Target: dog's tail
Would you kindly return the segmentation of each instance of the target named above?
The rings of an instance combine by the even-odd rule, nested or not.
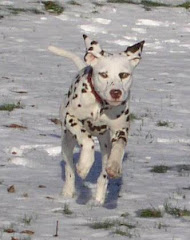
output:
[[[86,68],[86,64],[79,58],[81,57],[79,57],[73,53],[69,51],[67,51],[63,49],[52,46],[49,46],[48,49],[52,52],[60,56],[63,56],[68,58],[72,60],[78,68],[80,70],[84,68],[85,66]]]

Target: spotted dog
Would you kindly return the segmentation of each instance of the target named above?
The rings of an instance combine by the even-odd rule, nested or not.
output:
[[[115,54],[108,53],[101,49],[100,45],[97,41],[93,41],[85,35],[83,35],[86,47],[86,53],[83,61],[73,53],[51,46],[50,45],[49,50],[59,55],[72,59],[79,69],[78,73],[70,87],[66,99],[62,105],[60,113],[62,124],[62,152],[65,163],[65,182],[63,190],[63,194],[68,197],[73,197],[75,193],[75,168],[73,162],[73,149],[77,143],[81,148],[81,151],[78,163],[76,165],[76,169],[79,176],[84,180],[87,176],[94,162],[94,141],[92,136],[96,136],[99,140],[102,156],[102,171],[98,179],[97,184],[96,201],[103,204],[105,200],[107,187],[109,178],[117,178],[121,176],[122,170],[122,162],[124,155],[127,142],[128,134],[130,123],[129,107],[130,91],[132,83],[132,77],[133,71],[140,61],[144,40],[134,45],[129,47],[123,52]]]

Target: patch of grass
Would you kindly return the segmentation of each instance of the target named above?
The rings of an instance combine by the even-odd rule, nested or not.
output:
[[[31,224],[35,219],[32,215],[28,216],[25,214],[23,218],[22,217],[21,222],[25,224],[26,225],[31,225]]]
[[[93,4],[96,5],[94,6],[101,7],[105,5],[102,3],[97,2],[93,2]]]
[[[169,127],[169,122],[167,121],[161,121],[161,120],[157,122],[156,126],[161,127]]]
[[[190,190],[190,186],[188,187],[184,187],[181,189],[186,190]]]
[[[186,9],[189,9],[190,7],[190,1],[186,2],[182,4],[177,5],[177,7],[182,7]]]
[[[155,2],[146,0],[142,0],[141,3],[143,5],[145,6],[143,7],[166,7],[170,6],[170,5],[158,2]]]
[[[51,13],[59,15],[60,14],[64,11],[64,9],[62,5],[58,2],[50,1],[42,1],[43,5],[44,3],[45,9],[45,10]]]
[[[11,13],[12,14],[17,15],[21,13],[28,13],[39,14],[43,14],[45,13],[39,10],[34,8],[32,9],[22,8],[8,7],[8,9]]]
[[[20,103],[19,101],[17,104],[12,103],[10,104],[4,104],[0,105],[0,111],[9,111],[10,112],[14,110],[15,109],[19,109],[23,108]]]
[[[96,222],[89,224],[90,228],[95,229],[109,229],[115,226],[115,221],[111,220],[106,220],[103,222]]]
[[[186,171],[190,171],[190,165],[186,164],[181,164],[177,165],[173,168],[177,170],[177,172],[181,173],[182,172]]]
[[[146,208],[148,209],[143,209],[138,211],[137,214],[139,217],[146,218],[161,218],[162,216],[162,215],[161,211],[154,208]]]
[[[150,171],[156,173],[166,173],[169,169],[170,171],[170,167],[163,165],[157,165],[153,167]]]
[[[134,114],[135,113],[130,113],[129,117],[130,115],[130,121],[138,120],[141,119]]]
[[[67,3],[71,5],[81,6],[81,4],[73,0],[72,0]]]
[[[115,3],[128,3],[135,4],[135,2],[131,0],[109,0],[106,2]],[[137,2],[136,4],[138,4]]]
[[[170,215],[177,217],[190,216],[190,210],[184,209],[186,208],[182,209],[175,207],[170,206],[172,205],[166,204],[165,203],[164,209],[165,207],[165,212]]]
[[[121,222],[119,219],[115,220],[116,219],[112,220],[107,219],[107,220],[100,222],[95,222],[88,225],[93,229],[109,229],[113,227],[126,227],[128,229],[132,229],[136,228],[136,226],[132,224],[126,222],[122,220]]]
[[[158,225],[156,227],[159,229],[167,229],[168,225],[162,223],[158,223]]]
[[[112,233],[115,234],[122,236],[125,236],[131,238],[132,236],[131,232],[130,234],[128,230],[124,231],[120,229],[117,229]]]
[[[124,218],[130,215],[128,212],[124,212],[126,213],[122,213],[120,216]]]
[[[108,0],[108,2],[113,3],[127,3],[139,5],[143,5],[145,7],[159,7],[163,6],[165,7],[170,6],[170,5],[162,3],[149,1],[147,0],[143,0],[140,2],[139,3],[132,0]]]
[[[64,213],[66,215],[72,215],[73,213],[70,209],[68,204],[64,204],[63,214]]]

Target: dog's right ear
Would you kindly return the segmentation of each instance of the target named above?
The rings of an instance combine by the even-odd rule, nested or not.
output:
[[[92,41],[88,36],[84,35],[83,36],[85,43],[86,49],[86,53],[84,57],[84,59],[87,64],[87,65],[91,65],[92,66],[96,65],[98,58],[99,58],[103,57],[105,53],[101,48],[98,42],[96,41]]]

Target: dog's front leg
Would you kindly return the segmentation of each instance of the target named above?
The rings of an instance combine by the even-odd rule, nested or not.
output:
[[[103,135],[98,136],[99,141],[101,150],[102,158],[102,170],[98,179],[97,184],[96,197],[96,201],[101,204],[103,204],[105,200],[107,188],[108,182],[108,176],[106,170],[107,163],[111,148],[111,146],[109,133],[108,131]]]
[[[111,139],[112,145],[111,152],[109,157],[108,162],[106,169],[107,173],[110,178],[117,178],[121,176],[122,172],[122,163],[125,152],[125,147],[127,142],[128,132],[128,128],[126,129],[118,130],[112,133],[112,135]]]
[[[74,115],[71,115],[68,113],[65,118],[65,123],[68,130],[72,133],[74,138],[76,139],[78,143],[81,147],[81,151],[79,161],[76,166],[77,170],[77,172],[82,179],[86,178],[86,177],[90,170],[93,164],[94,160],[94,142],[91,135],[84,127],[81,121],[77,119]]]

